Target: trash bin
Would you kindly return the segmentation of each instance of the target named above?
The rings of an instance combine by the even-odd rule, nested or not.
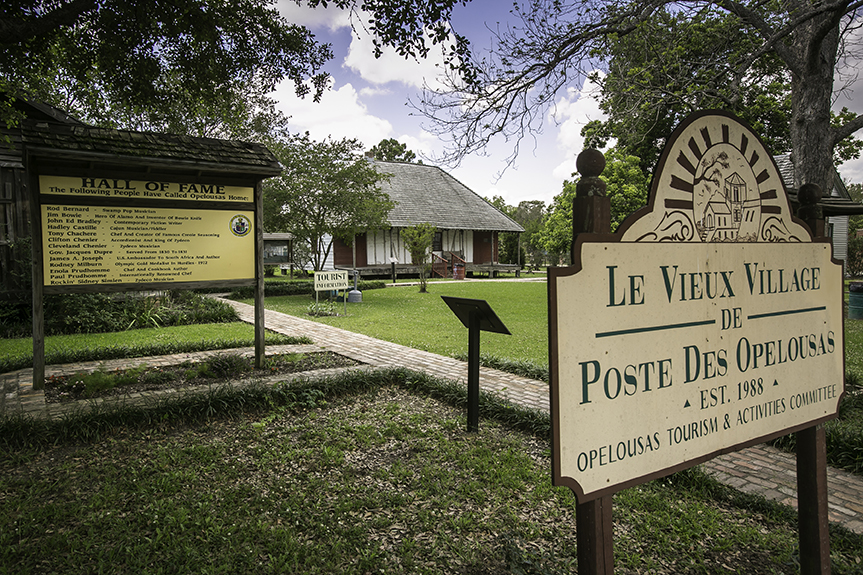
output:
[[[848,318],[851,319],[863,319],[863,282],[852,282],[849,286],[849,295]]]
[[[465,270],[463,264],[453,264],[453,279],[458,280],[465,280]]]

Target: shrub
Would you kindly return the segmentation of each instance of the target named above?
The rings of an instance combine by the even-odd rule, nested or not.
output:
[[[218,354],[209,358],[204,363],[207,367],[207,371],[212,374],[212,377],[229,377],[239,375],[245,372],[251,371],[253,367],[251,358],[232,353]]]
[[[179,375],[175,372],[170,371],[150,370],[142,374],[140,380],[142,384],[149,385],[162,385],[167,384],[178,379]]]
[[[858,277],[863,275],[863,237],[849,237],[847,248],[846,271],[853,277]]]
[[[331,301],[324,301],[322,302],[315,302],[309,305],[307,309],[308,314],[316,317],[337,316],[338,312],[335,305],[335,302]]]
[[[130,295],[88,294],[62,294],[46,295],[44,299],[44,327],[46,335],[60,335],[115,332],[130,329],[206,323],[224,323],[238,321],[236,311],[228,304],[194,292],[177,290],[153,296]],[[32,335],[32,309],[30,300],[15,303],[7,302],[0,305],[0,337],[12,339]]]

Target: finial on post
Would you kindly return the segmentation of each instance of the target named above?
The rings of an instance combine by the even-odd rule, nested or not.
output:
[[[576,162],[576,167],[579,173],[582,177],[576,185],[576,195],[580,197],[593,196],[605,196],[606,188],[606,183],[599,178],[605,167],[606,161],[603,154],[598,150],[591,148],[587,148],[578,155]]]
[[[576,185],[576,196],[573,200],[573,240],[570,255],[572,263],[576,261],[576,240],[579,234],[585,233],[600,234],[610,233],[610,199],[605,195],[606,189],[606,183],[599,178],[606,165],[605,159],[602,153],[595,149],[586,149],[577,157],[576,166],[582,177]]]

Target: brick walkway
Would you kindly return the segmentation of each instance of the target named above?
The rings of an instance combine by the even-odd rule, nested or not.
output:
[[[436,377],[465,381],[467,377],[467,364],[454,359],[380,340],[311,321],[267,310],[264,315],[266,328],[289,335],[308,336],[315,344],[311,346],[292,346],[267,348],[268,353],[325,349],[353,358],[374,367],[406,367],[424,371]],[[705,470],[720,481],[744,492],[760,494],[769,499],[796,507],[796,463],[794,457],[764,444],[719,457],[703,465]],[[828,468],[829,502],[829,519],[859,533],[863,533],[863,478],[837,469]],[[548,411],[549,389],[546,383],[486,368],[480,368],[480,385],[483,390],[494,393],[522,406]],[[6,408],[50,416],[59,415],[65,409],[56,404],[46,406],[43,395],[30,389],[31,369],[0,376],[0,388],[5,388],[4,396],[0,398],[0,414]],[[94,368],[100,363],[110,370],[112,362],[94,362],[64,366],[51,366],[45,374],[74,372]],[[180,354],[155,358],[141,358],[133,361],[167,364],[181,362],[204,354]],[[225,299],[234,307],[244,321],[254,323],[254,307]],[[119,365],[128,365],[128,360],[116,360]]]

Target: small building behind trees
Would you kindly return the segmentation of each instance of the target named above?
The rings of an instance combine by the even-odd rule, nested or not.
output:
[[[342,269],[359,269],[364,276],[389,275],[395,263],[397,273],[412,274],[420,272],[412,261],[410,253],[400,235],[401,230],[423,223],[435,226],[436,231],[432,247],[433,275],[451,277],[454,268],[467,274],[484,273],[495,275],[500,272],[518,270],[518,264],[500,264],[499,259],[499,233],[504,232],[523,232],[524,228],[439,167],[421,164],[374,161],[376,169],[389,176],[380,186],[396,205],[388,214],[389,229],[355,235],[352,245],[337,239],[334,243],[334,267]]]
[[[830,237],[833,248],[833,257],[844,261],[848,259],[849,216],[863,214],[863,206],[852,199],[844,183],[838,173],[834,170],[833,188],[829,191],[823,189],[821,203],[825,219],[825,234]],[[773,156],[795,211],[797,207],[797,194],[798,190],[795,185],[794,168],[790,154]]]

